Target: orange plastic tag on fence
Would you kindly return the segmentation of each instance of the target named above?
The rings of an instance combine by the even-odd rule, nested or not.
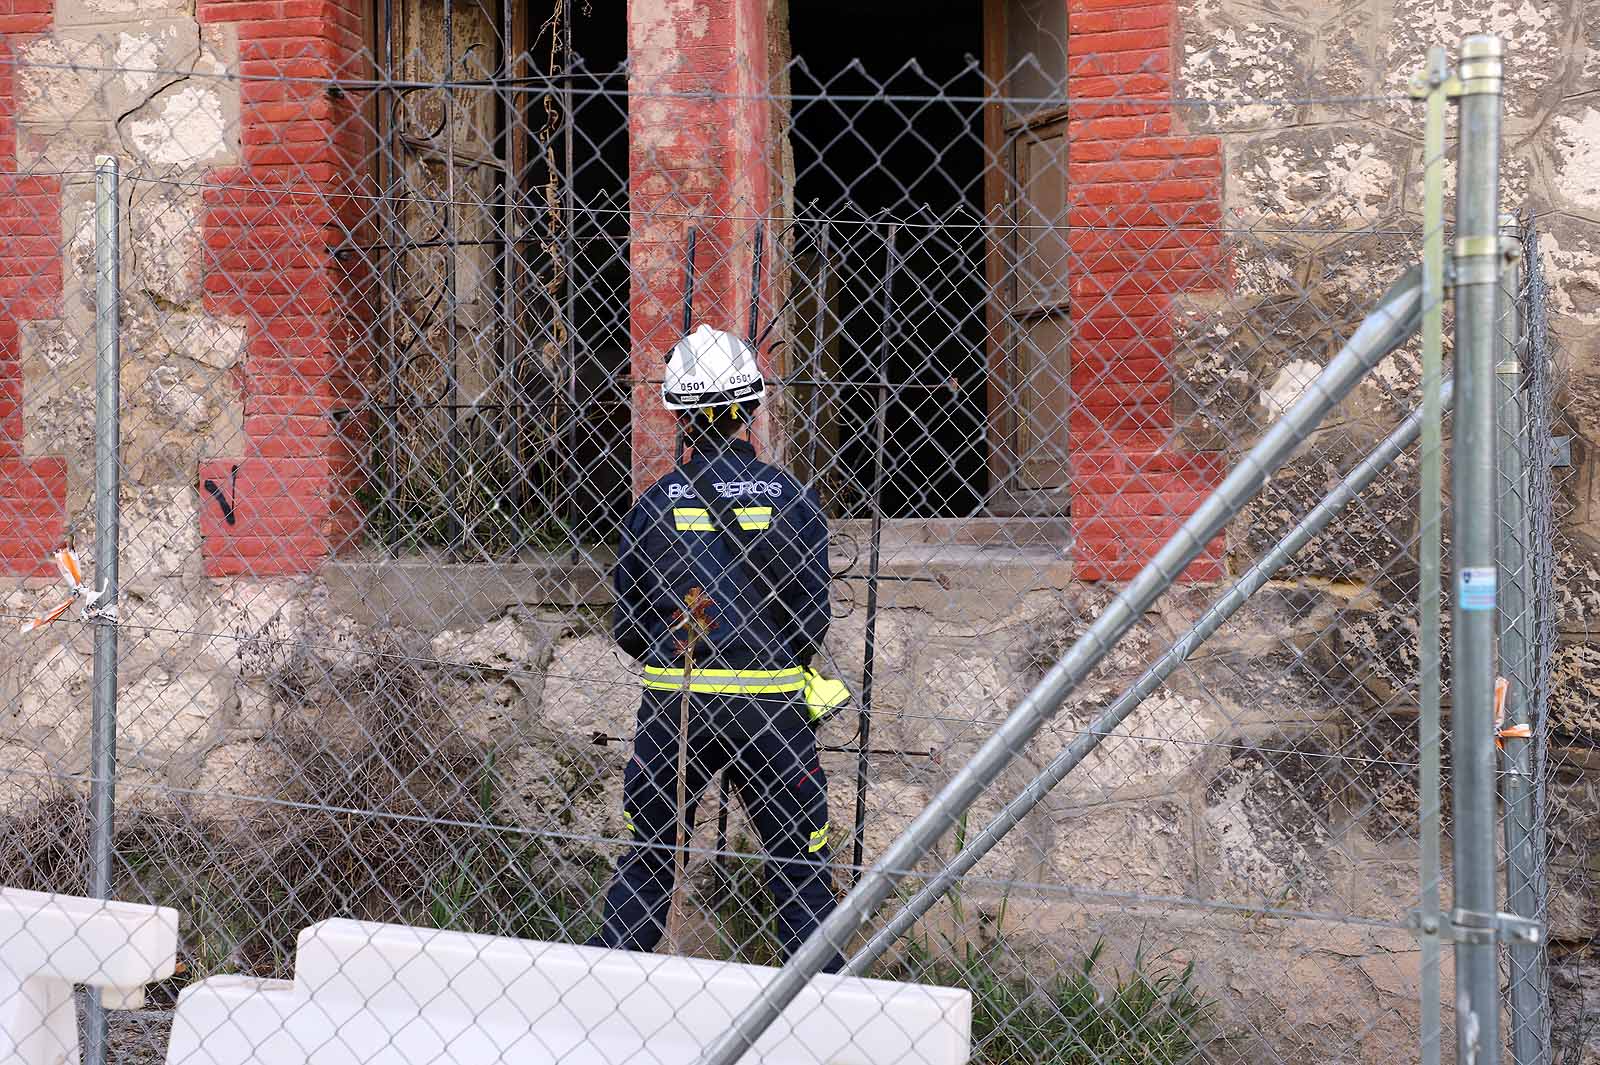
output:
[[[1510,738],[1531,739],[1531,726],[1525,723],[1502,728],[1505,714],[1505,705],[1510,684],[1506,678],[1500,677],[1496,679],[1495,692],[1495,740],[1497,749],[1503,749],[1505,739]]]

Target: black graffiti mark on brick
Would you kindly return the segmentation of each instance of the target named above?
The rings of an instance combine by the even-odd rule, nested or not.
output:
[[[231,526],[236,523],[235,504],[237,500],[237,478],[238,466],[234,465],[231,469],[229,483],[229,489],[233,496],[232,502],[223,492],[216,482],[208,478],[203,481],[203,488],[213,496],[219,506],[225,523]]]

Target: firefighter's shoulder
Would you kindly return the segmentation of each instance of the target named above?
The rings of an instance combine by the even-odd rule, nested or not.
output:
[[[643,491],[634,503],[629,512],[630,519],[645,519],[652,518],[671,508],[676,499],[681,498],[681,491],[674,492],[675,487],[681,489],[681,483],[672,472],[652,484]]]

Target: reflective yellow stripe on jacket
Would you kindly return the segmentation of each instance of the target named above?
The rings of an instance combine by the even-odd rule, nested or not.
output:
[[[750,669],[695,669],[690,679],[689,691],[697,693],[751,695],[802,691],[805,682],[803,669],[796,667],[776,670]],[[659,690],[681,691],[685,674],[681,667],[675,668],[644,666],[643,687]]]
[[[715,531],[716,527],[707,508],[683,507],[674,507],[673,512],[676,531]],[[734,512],[742,530],[768,529],[771,525],[772,508],[768,506],[754,507],[735,507]]]

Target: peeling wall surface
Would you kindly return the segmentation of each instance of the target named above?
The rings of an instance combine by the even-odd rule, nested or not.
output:
[[[1276,408],[1327,360],[1333,342],[1353,328],[1365,303],[1418,256],[1424,169],[1419,106],[1403,97],[1430,44],[1453,52],[1464,33],[1495,32],[1507,45],[1501,210],[1532,215],[1538,222],[1560,381],[1554,431],[1574,439],[1574,467],[1557,471],[1557,589],[1561,626],[1551,721],[1554,808],[1567,811],[1553,837],[1551,915],[1558,1029],[1567,1032],[1575,1060],[1593,1060],[1593,974],[1585,957],[1600,918],[1594,889],[1593,710],[1597,694],[1578,678],[1596,653],[1587,620],[1600,613],[1595,581],[1600,535],[1594,503],[1596,419],[1600,417],[1597,294],[1600,275],[1600,117],[1591,100],[1600,74],[1600,35],[1594,5],[1572,0],[1358,0],[1333,4],[1187,0],[1180,4],[1179,96],[1241,103],[1191,108],[1190,125],[1223,136],[1226,226],[1232,227],[1238,291],[1225,309],[1192,302],[1192,363],[1178,370],[1201,393],[1236,395],[1235,439],[1249,438],[1249,411]],[[1311,616],[1336,604],[1342,612],[1337,633],[1319,649],[1358,670],[1357,684],[1306,704],[1324,706],[1320,722],[1292,728],[1273,742],[1312,740],[1323,729],[1372,731],[1376,748],[1416,757],[1409,721],[1369,724],[1334,708],[1341,702],[1373,713],[1415,684],[1414,578],[1415,466],[1409,463],[1299,555],[1281,575],[1299,580]],[[1369,446],[1418,400],[1419,365],[1415,343],[1393,355],[1314,443],[1286,467],[1232,529],[1228,542],[1237,567],[1258,555],[1336,479],[1335,467]],[[1411,780],[1392,775],[1369,785],[1377,801],[1364,834],[1377,861],[1408,862],[1403,846],[1414,846],[1415,791]],[[1223,860],[1249,868],[1275,850],[1254,840],[1248,802],[1227,807],[1245,823],[1230,828]],[[1235,786],[1233,773],[1260,761],[1245,751],[1208,785],[1208,794]],[[1444,176],[1447,218],[1454,207],[1454,112]],[[1233,342],[1208,344],[1204,330],[1220,328]],[[1380,997],[1390,987],[1361,964]]]
[[[238,37],[232,24],[201,24],[191,3],[61,0],[37,33],[14,35],[16,170],[57,175],[54,201],[34,209],[54,224],[48,238],[59,249],[59,291],[19,324],[20,450],[26,460],[62,464],[62,520],[53,540],[69,534],[80,547],[93,543],[94,283],[93,159],[114,154],[122,167],[123,248],[122,505],[126,616],[148,639],[135,641],[122,665],[123,694],[140,708],[138,723],[130,716],[120,744],[133,780],[164,780],[170,767],[220,733],[235,703],[225,653],[205,654],[187,634],[221,597],[201,571],[197,462],[239,437],[244,399],[231,375],[243,358],[244,328],[204,307],[201,246],[205,211],[198,183],[215,167],[240,161],[238,83],[207,76],[239,69]],[[62,632],[35,643],[6,642],[5,729],[0,738],[0,768],[77,772],[87,763],[89,635]],[[25,587],[7,592],[8,613],[31,611],[37,595]],[[34,542],[35,556],[17,568],[40,572],[49,543]]]
[[[0,394],[0,486],[32,485],[46,517],[0,550],[5,572],[34,576],[3,586],[4,613],[24,614],[52,593],[38,561],[65,531],[92,544],[92,157],[114,152],[124,164],[123,560],[119,805],[232,824],[256,817],[263,797],[315,802],[282,743],[284,721],[299,720],[354,748],[349,708],[380,648],[448,664],[433,673],[448,728],[495,751],[494,814],[513,825],[562,833],[561,859],[575,867],[615,857],[627,743],[633,732],[638,680],[606,635],[604,591],[547,604],[530,576],[521,595],[493,593],[472,567],[329,560],[320,546],[251,575],[252,548],[217,549],[225,530],[202,480],[248,493],[303,469],[322,522],[346,522],[325,499],[341,468],[332,450],[266,454],[278,431],[257,426],[246,383],[307,358],[361,374],[356,342],[308,311],[309,349],[260,362],[261,321],[206,269],[202,242],[300,241],[321,251],[327,217],[298,217],[267,233],[204,201],[197,182],[253,162],[245,136],[269,121],[233,81],[191,75],[237,70],[264,29],[236,3],[198,14],[189,0],[61,0],[0,40],[25,66],[0,65],[0,158],[46,175],[14,183],[0,204],[0,234],[37,238],[52,252],[11,260],[31,281],[0,327],[0,367],[14,368],[15,411]],[[1238,1016],[1237,1061],[1275,1061],[1331,1032],[1344,1060],[1387,1065],[1415,1050],[1417,942],[1400,930],[1198,908],[1145,916],[1125,896],[1263,901],[1304,912],[1400,921],[1416,893],[1415,719],[1392,709],[1417,680],[1412,551],[1415,465],[1408,462],[1316,541],[977,868],[975,875],[1081,888],[1084,899],[1026,889],[1006,900],[1008,920],[1048,947],[1103,935],[1129,957],[1141,941],[1195,960],[1206,986]],[[1401,97],[1427,46],[1481,28],[1509,41],[1503,208],[1538,214],[1564,382],[1557,415],[1576,461],[1561,480],[1556,744],[1575,750],[1600,744],[1600,645],[1587,635],[1600,613],[1600,511],[1595,504],[1600,403],[1600,8],[1573,0],[1260,0],[1183,0],[1173,14],[1172,83],[1171,130],[1220,138],[1222,220],[1233,289],[1178,293],[1158,323],[1176,375],[1176,431],[1185,456],[1245,445],[1314,378],[1373,297],[1414,259],[1422,189],[1419,108]],[[875,763],[864,855],[871,862],[1110,599],[1112,591],[1054,554],[920,553],[910,538],[889,552],[892,572],[947,582],[886,584],[877,634],[874,743],[905,753]],[[90,633],[67,625],[0,645],[0,813],[25,808],[46,776],[87,770]],[[727,132],[746,161],[772,158],[766,114],[727,113],[728,100],[693,98],[694,121],[643,105],[631,115],[634,211],[766,202],[771,193],[754,164],[719,186]],[[1238,575],[1418,401],[1415,347],[1397,352],[1237,520],[1210,562]],[[753,0],[632,0],[630,42],[636,88],[697,61],[702,75],[767,49]],[[1141,622],[972,815],[981,824],[1204,610],[1218,585],[1181,587]],[[1552,931],[1559,955],[1600,928],[1592,879],[1600,827],[1596,780],[1576,755],[1553,783]],[[632,235],[634,366],[652,368],[677,312],[679,231],[657,220]],[[748,262],[728,226],[702,235],[725,263],[702,281],[708,302],[737,305]],[[859,690],[865,622],[857,607],[829,635],[829,667]],[[835,826],[855,807],[853,753],[825,755]],[[1556,980],[1566,1012],[1594,1010],[1600,978],[1573,962]],[[635,427],[645,473],[666,463],[660,421]],[[991,914],[999,910],[999,882],[977,880],[968,897]],[[344,45],[356,12],[325,31]],[[1083,9],[1167,8],[1103,0]],[[1120,555],[1095,573],[1126,575]],[[730,839],[754,838],[736,815]]]

